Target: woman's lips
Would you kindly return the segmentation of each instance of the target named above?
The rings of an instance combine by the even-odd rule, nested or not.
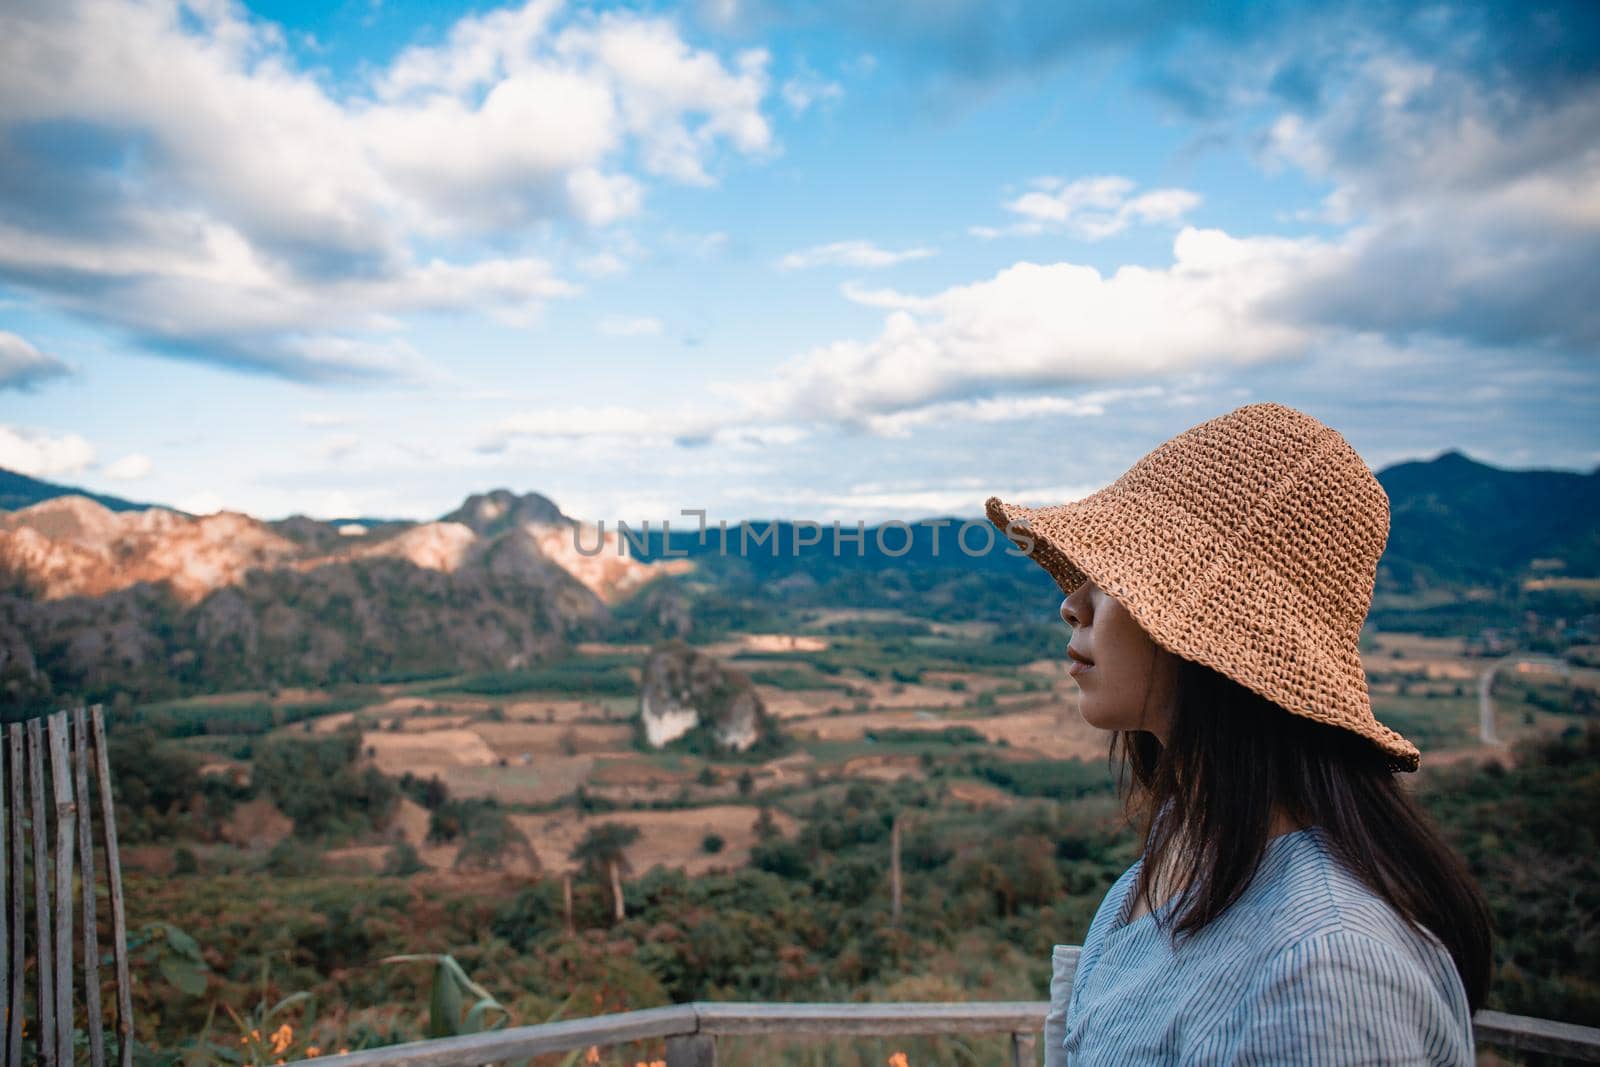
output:
[[[1075,677],[1092,670],[1093,665],[1074,660],[1069,667],[1069,674]]]

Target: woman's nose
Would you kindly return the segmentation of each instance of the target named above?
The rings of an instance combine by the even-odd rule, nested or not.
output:
[[[1067,625],[1074,628],[1079,628],[1084,624],[1083,619],[1089,605],[1088,584],[1083,582],[1063,599],[1060,610],[1060,616]]]

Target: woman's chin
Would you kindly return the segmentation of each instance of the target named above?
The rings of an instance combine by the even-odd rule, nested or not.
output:
[[[1106,731],[1132,730],[1138,727],[1114,715],[1108,716],[1091,701],[1080,700],[1079,705],[1080,716],[1086,724],[1099,730]]]
[[[1106,723],[1093,707],[1080,700],[1079,708],[1080,716],[1086,724],[1100,730],[1112,730],[1118,728],[1114,725]]]

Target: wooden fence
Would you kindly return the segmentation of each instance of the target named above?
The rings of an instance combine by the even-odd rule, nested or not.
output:
[[[35,1063],[48,1067],[65,1067],[75,1062],[75,975],[82,973],[81,1015],[90,1064],[105,1067],[106,1054],[101,997],[101,952],[97,916],[96,873],[102,865],[108,892],[115,977],[117,1054],[119,1067],[132,1067],[132,1016],[125,918],[102,706],[97,704],[9,725],[0,766],[0,968],[0,1001],[5,1019],[0,1064],[11,1067]],[[104,863],[96,865],[92,824],[98,811]],[[31,994],[24,967],[31,948],[35,966]],[[31,867],[33,923],[25,921]],[[75,932],[81,936],[82,958],[75,961]],[[24,1035],[26,1020],[34,1029]]]

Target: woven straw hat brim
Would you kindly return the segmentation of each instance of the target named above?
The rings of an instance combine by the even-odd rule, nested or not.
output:
[[[1023,550],[1050,574],[1065,595],[1089,579],[1120,602],[1155,642],[1175,654],[1215,669],[1290,712],[1365,736],[1383,750],[1393,771],[1416,771],[1421,753],[1408,739],[1374,719],[1364,669],[1349,619],[1335,619],[1260,555],[1239,550],[1233,540],[1181,507],[1154,510],[1140,493],[1127,491],[1121,480],[1080,500],[1038,509],[1006,503],[992,496],[985,503],[986,516]]]

